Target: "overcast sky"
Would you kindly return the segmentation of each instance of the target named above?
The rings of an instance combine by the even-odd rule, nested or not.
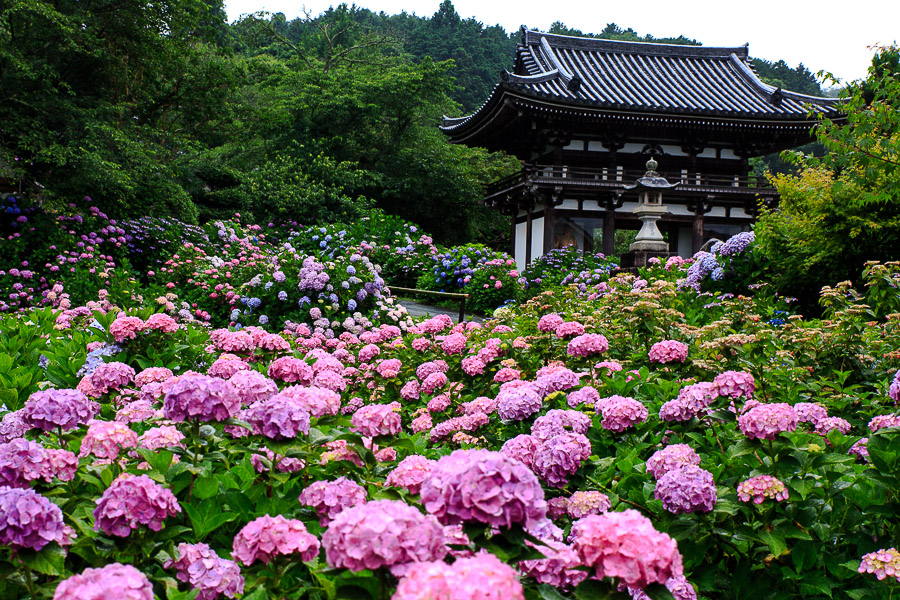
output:
[[[816,2],[793,0],[754,0],[742,2],[711,0],[628,0],[615,2],[563,0],[536,2],[525,0],[453,0],[454,7],[463,19],[473,17],[487,26],[498,24],[510,31],[524,24],[530,28],[545,30],[555,21],[561,21],[569,27],[586,32],[599,32],[609,23],[633,29],[640,35],[650,34],[656,37],[685,35],[709,46],[738,46],[748,42],[751,56],[773,61],[783,59],[793,68],[802,62],[813,73],[825,69],[846,82],[865,77],[872,53],[868,47],[877,44],[889,44],[900,40],[900,0],[870,0],[863,2],[828,0]],[[315,16],[338,2],[325,0],[226,0],[225,5],[230,21],[256,11],[283,12],[289,19],[300,15],[303,6]],[[420,16],[432,16],[440,5],[440,0],[359,0],[356,4],[374,11],[395,14],[405,11]]]

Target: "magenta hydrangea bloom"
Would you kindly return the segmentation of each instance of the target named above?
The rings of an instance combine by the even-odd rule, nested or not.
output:
[[[387,476],[385,480],[386,485],[405,489],[412,494],[418,494],[422,483],[430,473],[436,462],[421,455],[409,455],[397,464],[397,465]]]
[[[815,426],[815,433],[825,436],[832,430],[837,430],[844,434],[848,434],[851,429],[851,424],[845,419],[838,417],[827,417],[818,421]]]
[[[96,404],[79,391],[74,389],[50,389],[35,392],[30,395],[22,410],[21,415],[24,422],[31,427],[47,431],[60,429],[64,431],[75,429],[81,424],[86,423],[94,417],[98,408]]]
[[[276,382],[256,370],[243,370],[235,373],[228,380],[233,387],[243,405],[250,405],[256,402],[267,400],[279,392]]]
[[[595,409],[602,414],[601,426],[606,430],[618,433],[646,420],[650,414],[643,404],[633,398],[614,395],[609,397],[600,399],[595,403]]]
[[[517,380],[503,384],[496,398],[497,402],[497,413],[500,418],[507,421],[521,421],[540,411],[542,407],[542,397],[535,383]]]
[[[599,400],[599,394],[595,388],[590,386],[586,386],[567,394],[567,404],[573,408],[577,408],[583,405],[586,406],[593,407],[597,400]]]
[[[660,419],[666,421],[686,421],[703,414],[707,408],[718,395],[718,390],[714,383],[701,382],[693,385],[686,386],[680,390],[677,398],[666,402],[662,406],[659,413]]]
[[[752,500],[754,504],[761,504],[766,498],[776,501],[788,500],[789,494],[788,489],[781,481],[774,477],[769,475],[760,475],[748,479],[740,483],[737,487],[737,493],[738,499],[744,502],[748,502]]]
[[[537,388],[539,393],[542,397],[554,392],[567,390],[577,386],[580,381],[579,375],[564,366],[557,368],[549,368],[541,369],[535,382]]]
[[[256,404],[243,411],[244,419],[254,427],[254,432],[274,440],[293,439],[299,434],[307,434],[311,426],[310,415],[305,409],[301,402],[283,394],[279,394],[267,400]]]
[[[366,489],[343,476],[333,481],[316,481],[304,489],[299,496],[300,504],[314,508],[319,518],[320,525],[326,527],[334,517],[345,509],[362,504],[366,502]]]
[[[655,490],[655,498],[661,501],[664,509],[674,514],[710,512],[715,506],[717,499],[717,492],[712,473],[697,466],[689,464],[670,470],[658,479]]]
[[[373,570],[387,566],[394,575],[403,576],[411,563],[443,559],[448,550],[444,544],[442,527],[432,515],[424,515],[415,508],[401,501],[381,500],[366,503],[345,509],[335,517],[322,537],[322,544],[325,550],[328,564],[336,568],[346,568],[354,572],[369,569]]]
[[[202,421],[222,421],[234,417],[241,408],[241,399],[232,384],[219,378],[196,374],[181,376],[166,394],[163,405],[163,415],[168,419],[175,421],[197,420]]]
[[[653,583],[664,583],[672,577],[683,575],[682,558],[675,541],[669,536],[656,530],[649,519],[632,509],[623,511],[589,516],[579,521],[573,545],[584,565],[594,568],[597,577],[619,577],[628,587],[643,588]]]
[[[374,437],[386,435],[396,435],[401,431],[402,421],[399,411],[401,406],[397,401],[386,405],[376,404],[365,405],[356,411],[351,418],[351,423],[353,430],[367,437]]]
[[[886,415],[878,415],[872,418],[868,424],[868,427],[873,433],[882,428],[891,427],[900,427],[900,414],[890,414]]]
[[[296,401],[314,418],[337,415],[341,409],[341,395],[337,392],[323,387],[294,385],[296,386],[289,386],[282,390],[279,395],[287,396]]]
[[[742,432],[750,439],[760,439],[773,440],[779,433],[794,431],[797,426],[797,416],[792,406],[785,403],[773,403],[771,404],[760,404],[753,407],[738,417],[738,424]]]
[[[270,378],[288,383],[299,383],[307,386],[311,381],[313,377],[313,368],[304,360],[293,357],[281,357],[272,362],[268,368],[267,373]]]
[[[609,344],[607,338],[600,334],[584,334],[576,337],[569,341],[567,348],[567,355],[575,357],[581,357],[592,356],[606,352],[609,348]]]
[[[108,600],[113,589],[116,600],[154,600],[153,586],[146,576],[131,565],[125,565],[118,563],[113,563],[100,568],[87,568],[81,573],[64,580],[57,586],[53,600]]]
[[[177,558],[166,561],[163,566],[167,569],[175,569],[177,579],[190,585],[191,589],[199,590],[196,600],[214,600],[220,597],[234,598],[244,591],[244,579],[240,572],[240,568],[234,561],[220,558],[207,544],[201,543],[196,544],[180,543],[177,547]]]
[[[607,512],[611,508],[611,503],[609,497],[601,492],[593,490],[587,491],[577,491],[572,494],[566,503],[565,511],[573,519],[580,519],[593,514],[598,514]]]
[[[93,420],[89,422],[87,432],[81,443],[78,457],[85,457],[91,455],[101,459],[110,460],[116,459],[122,450],[134,448],[138,445],[138,435],[129,428],[127,424],[116,421],[103,421]]]
[[[755,389],[755,379],[750,373],[735,371],[727,371],[716,376],[713,382],[716,386],[719,396],[725,396],[734,399],[741,397],[751,399]]]
[[[117,362],[111,362],[99,365],[90,375],[90,382],[95,389],[104,394],[112,390],[120,390],[128,385],[134,380],[135,374],[134,369],[125,363]]]
[[[516,522],[528,526],[545,518],[547,507],[542,489],[536,476],[526,465],[501,453],[484,450],[457,450],[448,455],[440,458],[423,484],[420,491],[421,500],[427,511],[435,516],[444,524],[479,522],[498,527],[510,527]]]
[[[569,432],[580,434],[586,434],[591,424],[590,417],[578,411],[553,409],[555,410],[549,410],[547,414],[537,418],[531,428],[531,435],[539,440],[544,441],[554,436]]]
[[[96,531],[101,531],[110,536],[125,537],[140,526],[145,525],[154,531],[159,531],[165,518],[181,513],[181,507],[171,491],[144,475],[123,474],[115,480],[96,502],[97,506],[94,512]]]
[[[688,581],[683,575],[676,577],[672,577],[664,584],[675,600],[697,600],[697,593],[693,586]],[[627,588],[633,600],[652,600],[643,590]]]
[[[563,324],[564,320],[561,316],[555,313],[549,314],[541,317],[538,323],[538,330],[545,333],[550,333],[555,331],[557,327]]]
[[[568,477],[574,474],[591,454],[591,444],[583,434],[567,432],[552,437],[542,443],[535,453],[532,465],[534,472],[551,487],[564,487],[568,482]]]
[[[515,571],[492,554],[483,552],[471,557],[458,559],[451,565],[438,561],[413,564],[404,578],[400,581],[392,600],[524,600],[524,591]]]
[[[895,548],[892,547],[887,549],[881,549],[877,551],[865,554],[862,558],[858,570],[859,573],[864,573],[873,574],[880,580],[890,577],[900,581],[900,552]]]
[[[798,423],[809,423],[814,427],[823,419],[827,418],[827,410],[822,405],[815,403],[810,403],[802,402],[793,405],[798,418]]]
[[[45,471],[45,449],[41,444],[21,438],[0,444],[0,486],[7,486],[21,488],[29,488],[32,482],[42,477]]]
[[[683,466],[690,465],[699,465],[701,461],[700,457],[688,444],[673,444],[655,452],[646,463],[646,470],[652,475],[654,479],[659,480],[665,473]]]
[[[247,567],[257,560],[267,564],[279,556],[299,554],[302,561],[307,562],[313,560],[319,553],[320,544],[318,539],[307,531],[302,521],[286,518],[280,515],[273,517],[266,515],[249,522],[233,539],[233,558]]]
[[[467,338],[463,333],[454,333],[447,336],[440,344],[441,348],[445,353],[453,355],[454,354],[460,354],[465,350]]]
[[[688,346],[681,342],[674,340],[666,340],[656,343],[651,347],[648,356],[650,362],[664,364],[676,362],[682,363],[686,360],[688,353]]]
[[[65,546],[69,541],[61,509],[47,498],[29,489],[22,489],[4,486],[0,486],[0,545],[7,546],[15,550],[26,548],[39,551],[52,541]]]
[[[59,449],[44,449],[44,457],[42,477],[49,483],[54,477],[62,481],[69,481],[73,480],[78,466],[78,460],[75,454],[67,450]]]

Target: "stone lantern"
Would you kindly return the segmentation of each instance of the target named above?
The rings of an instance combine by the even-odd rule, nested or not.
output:
[[[638,190],[638,205],[633,210],[633,214],[641,220],[642,226],[634,242],[630,245],[629,250],[622,258],[623,266],[630,267],[646,266],[648,258],[655,257],[668,257],[674,253],[669,252],[669,247],[657,225],[657,221],[668,212],[668,208],[664,206],[662,201],[663,191],[675,188],[679,183],[671,184],[655,170],[659,164],[652,158],[646,162],[647,171],[631,185],[625,186],[625,190]]]

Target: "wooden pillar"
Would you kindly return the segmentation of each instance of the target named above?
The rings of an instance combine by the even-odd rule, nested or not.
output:
[[[544,213],[544,233],[542,254],[546,254],[554,247],[555,217],[555,208],[553,199],[548,199]]]
[[[533,234],[532,225],[532,209],[530,205],[527,209],[526,218],[526,229],[525,250],[526,258],[525,262],[526,266],[530,265],[532,261],[532,238]]]
[[[695,211],[693,220],[692,243],[692,254],[696,254],[701,248],[704,242],[704,222],[702,204],[700,204]]]
[[[615,247],[615,210],[611,205],[607,205],[603,223],[602,253],[610,257],[614,253]]]

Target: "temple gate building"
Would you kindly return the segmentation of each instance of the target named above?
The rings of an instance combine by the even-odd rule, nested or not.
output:
[[[747,45],[731,48],[628,42],[547,34],[523,29],[513,72],[504,71],[488,99],[473,114],[459,118],[444,118],[441,128],[452,142],[508,152],[524,162],[521,172],[489,185],[483,203],[511,215],[512,252],[520,268],[551,249],[574,243],[583,250],[613,254],[615,229],[637,229],[641,223],[633,213],[639,198],[631,189],[644,172],[649,158],[657,161],[659,175],[675,186],[664,192],[663,203],[668,209],[657,224],[668,239],[669,250],[689,257],[712,237],[724,238],[749,229],[760,201],[775,203],[778,193],[764,182],[751,179],[748,159],[808,143],[819,116],[838,117],[836,100],[804,95],[769,86],[761,81],[751,67]]]

